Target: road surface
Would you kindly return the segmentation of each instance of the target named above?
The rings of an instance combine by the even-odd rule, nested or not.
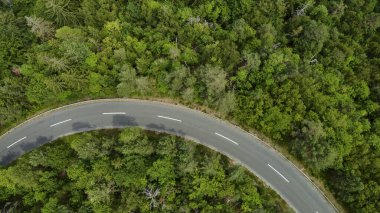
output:
[[[333,207],[304,175],[288,161],[273,149],[265,145],[252,135],[232,125],[198,111],[179,106],[150,101],[128,100],[98,100],[71,105],[47,112],[27,121],[0,137],[0,165],[7,165],[25,153],[31,150],[65,135],[98,129],[110,128],[141,127],[145,129],[164,132],[188,138],[196,141],[228,156],[248,169],[281,195],[284,200],[297,212],[308,213],[323,213],[336,212]]]

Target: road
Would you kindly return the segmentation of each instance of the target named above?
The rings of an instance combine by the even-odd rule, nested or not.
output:
[[[200,143],[228,156],[251,171],[277,192],[296,212],[311,213],[321,213],[336,212],[333,207],[304,175],[288,161],[273,149],[265,145],[252,135],[230,124],[198,111],[179,106],[157,102],[133,100],[103,100],[92,102],[85,102],[64,107],[48,112],[29,120],[18,126],[0,138],[0,165],[7,165],[28,151],[66,135],[98,129],[110,128],[139,127],[150,130],[164,132],[188,138]]]

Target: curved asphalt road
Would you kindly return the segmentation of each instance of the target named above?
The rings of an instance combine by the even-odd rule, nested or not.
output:
[[[254,137],[238,128],[200,112],[183,107],[156,102],[133,100],[102,100],[93,102],[85,102],[68,106],[45,113],[22,124],[0,138],[0,164],[6,165],[25,153],[41,145],[52,141],[62,136],[96,129],[111,128],[121,128],[131,126],[136,126],[151,130],[164,132],[190,138],[227,155],[243,165],[259,177],[281,195],[297,212],[310,213],[322,213],[335,212],[334,208],[303,174],[274,150],[263,144]]]

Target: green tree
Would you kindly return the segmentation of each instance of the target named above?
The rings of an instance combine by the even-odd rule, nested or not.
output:
[[[56,198],[50,198],[48,202],[45,204],[41,210],[42,213],[46,213],[57,212],[67,213],[72,212],[66,206],[60,205],[59,204],[59,200]]]
[[[163,187],[169,185],[174,185],[175,183],[175,178],[176,176],[174,170],[174,163],[172,159],[170,158],[166,158],[164,159],[155,161],[150,169],[148,169],[147,174],[149,175],[150,179],[155,180],[158,182],[159,186]]]
[[[120,77],[120,82],[117,86],[117,89],[118,95],[125,97],[127,97],[135,92],[136,88],[136,70],[128,65],[123,65],[121,69],[121,71],[119,75]]]
[[[133,154],[145,155],[149,155],[153,153],[154,149],[153,145],[149,142],[148,138],[146,135],[142,134],[142,130],[135,128],[127,128],[121,133],[119,138],[120,142],[122,145],[122,147],[120,147],[120,152],[126,155]]]
[[[112,21],[116,19],[120,6],[117,2],[112,2],[105,0],[84,0],[80,2],[81,6],[79,10],[81,15],[84,17],[84,24],[88,26],[91,26],[102,27],[104,23],[108,21]]]
[[[236,106],[236,98],[234,93],[233,92],[229,92],[224,95],[224,96],[219,102],[219,111],[224,115],[230,115],[228,114],[232,113]]]
[[[76,14],[74,10],[75,6],[73,1],[71,0],[39,0],[37,4],[43,4],[42,8],[43,12],[50,20],[54,21],[57,25],[61,26],[69,24],[76,24],[78,20]]]
[[[287,114],[280,111],[278,107],[272,107],[265,113],[264,117],[260,123],[261,127],[265,133],[272,135],[273,138],[278,139],[282,138],[282,136],[287,134],[289,132],[291,125],[291,117]]]
[[[220,98],[225,91],[227,83],[225,71],[222,68],[218,67],[214,67],[210,65],[205,65],[207,66],[202,67],[200,71],[202,78],[203,83],[204,81],[204,87],[202,93],[204,93],[199,95],[202,97],[206,97],[209,104],[214,104],[216,100]]]

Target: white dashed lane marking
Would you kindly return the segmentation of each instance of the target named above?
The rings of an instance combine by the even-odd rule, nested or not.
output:
[[[177,119],[169,117],[158,115],[157,116],[157,117],[170,120],[177,121],[178,122],[182,122],[182,120]]]
[[[27,138],[26,136],[22,138],[13,143],[7,147],[8,149],[17,143]]]
[[[105,115],[124,115],[127,113],[123,112],[106,112],[101,114]]]
[[[233,143],[236,145],[240,145],[238,143],[220,134],[216,132],[215,133],[215,134]]]
[[[50,127],[53,127],[63,123],[71,121],[73,119],[68,119],[63,121],[50,125]]]
[[[289,183],[290,181],[286,178],[279,172],[269,164],[267,165],[279,175],[287,182]]]

